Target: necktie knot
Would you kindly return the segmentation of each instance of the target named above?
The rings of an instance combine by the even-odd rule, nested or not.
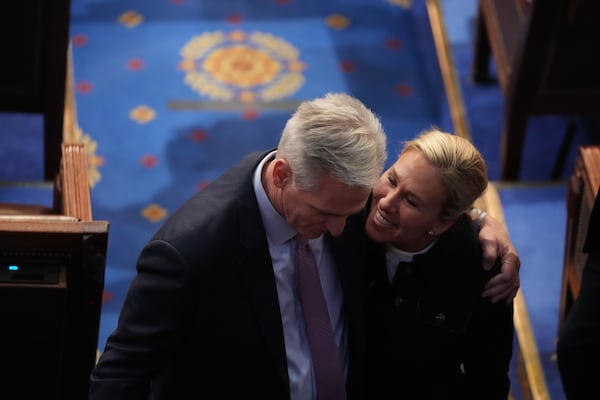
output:
[[[308,240],[306,237],[302,236],[299,234],[298,234],[294,237],[298,246],[304,246],[304,247],[308,246]]]

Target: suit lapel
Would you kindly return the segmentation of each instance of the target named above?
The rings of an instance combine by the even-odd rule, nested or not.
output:
[[[289,383],[283,331],[275,279],[264,226],[258,208],[252,184],[253,169],[266,153],[254,158],[254,163],[248,166],[249,175],[244,179],[248,183],[245,190],[238,200],[238,207],[240,219],[240,240],[242,245],[247,251],[246,255],[240,259],[240,271],[256,316],[257,321],[265,337],[265,341],[271,354],[275,366],[289,394]]]

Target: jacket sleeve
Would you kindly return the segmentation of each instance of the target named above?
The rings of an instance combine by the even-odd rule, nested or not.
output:
[[[137,263],[137,274],[130,286],[119,317],[118,326],[108,339],[104,350],[91,375],[90,399],[148,399],[150,383],[174,349],[179,339],[180,327],[184,320],[184,315],[189,314],[190,300],[189,291],[186,287],[188,269],[184,260],[173,246],[164,241],[154,239],[143,249]]]

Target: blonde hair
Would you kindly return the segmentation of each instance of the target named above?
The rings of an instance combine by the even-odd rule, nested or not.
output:
[[[467,139],[435,129],[429,129],[421,133],[415,138],[404,143],[402,153],[413,150],[420,151],[429,163],[438,169],[447,193],[447,198],[442,211],[442,217],[448,219],[454,219],[471,208],[475,200],[484,193],[488,185],[487,168],[482,156],[475,146]]]

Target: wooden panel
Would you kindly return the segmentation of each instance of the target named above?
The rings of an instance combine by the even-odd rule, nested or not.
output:
[[[573,302],[579,294],[582,271],[588,256],[582,251],[586,236],[590,217],[596,195],[600,186],[600,146],[588,146],[579,148],[574,172],[568,184],[566,233],[560,303],[559,308],[559,331]]]
[[[92,221],[92,216],[90,190],[87,174],[87,156],[84,144],[75,144],[63,143],[62,148],[61,174],[63,214],[69,216],[74,216],[84,221]]]
[[[4,377],[2,390],[8,393],[18,393],[20,398],[61,399],[87,399],[90,372],[96,361],[109,223],[92,219],[92,214],[85,148],[84,144],[63,144],[61,168],[54,187],[54,215],[0,215],[0,321],[5,328],[0,330],[0,376]]]
[[[0,318],[3,328],[0,332],[0,375],[4,377],[2,390],[8,393],[18,393],[21,398],[67,399],[86,398],[89,385],[89,375],[96,359],[108,234],[108,223],[104,221],[81,222],[74,218],[55,216],[21,218],[7,216],[0,219]]]

